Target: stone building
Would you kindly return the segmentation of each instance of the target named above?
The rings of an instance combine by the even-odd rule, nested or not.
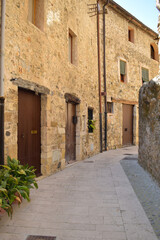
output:
[[[5,75],[4,80],[5,112],[5,160],[7,155],[19,158],[22,163],[28,163],[35,166],[38,174],[50,174],[65,167],[65,162],[78,161],[99,152],[99,109],[97,51],[97,21],[96,16],[91,17],[88,13],[89,9],[88,4],[93,4],[93,13],[96,6],[96,0],[83,0],[79,1],[73,0],[6,0],[5,29]],[[106,65],[108,120],[107,135],[108,149],[120,147],[124,145],[138,143],[138,93],[143,81],[147,81],[155,76],[158,71],[158,54],[157,39],[158,35],[113,1],[106,6],[107,11],[106,18]],[[101,59],[103,55],[102,40],[102,15],[100,14],[100,29]],[[94,120],[95,129],[88,128],[88,120]],[[100,12],[105,2],[100,1]],[[101,60],[101,72],[103,72],[103,66]],[[104,104],[102,104],[102,112],[104,112]],[[102,80],[102,92],[104,91]]]

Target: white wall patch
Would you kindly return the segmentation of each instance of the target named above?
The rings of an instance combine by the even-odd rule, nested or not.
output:
[[[60,11],[55,12],[51,11],[49,11],[47,15],[47,25],[49,25],[49,26],[53,24],[53,22],[58,22],[59,24],[60,20]]]

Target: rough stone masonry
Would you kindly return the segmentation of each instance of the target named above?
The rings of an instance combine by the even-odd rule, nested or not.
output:
[[[156,180],[160,183],[160,128],[160,75],[156,77],[148,83],[143,85],[140,90],[139,101],[139,118],[140,116],[139,125],[139,160],[140,164],[150,172]]]
[[[160,183],[160,173],[159,175],[160,169],[160,71],[158,75],[152,80],[146,84],[143,85],[140,90],[139,97],[139,163],[150,172],[155,179]],[[160,11],[160,1],[156,0],[156,6],[159,11]],[[159,14],[158,25],[158,31],[160,35],[160,16]]]

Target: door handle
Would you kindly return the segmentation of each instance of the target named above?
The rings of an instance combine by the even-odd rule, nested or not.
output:
[[[125,132],[126,131],[129,129],[125,128]]]

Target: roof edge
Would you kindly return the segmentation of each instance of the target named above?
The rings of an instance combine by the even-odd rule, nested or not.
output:
[[[109,0],[109,6],[113,8],[116,11],[127,19],[134,24],[146,31],[151,35],[156,37],[156,38],[158,37],[158,33],[157,33],[153,30],[147,26],[143,23],[130,13],[114,1],[113,0]],[[106,0],[102,0],[102,2],[106,3]]]

